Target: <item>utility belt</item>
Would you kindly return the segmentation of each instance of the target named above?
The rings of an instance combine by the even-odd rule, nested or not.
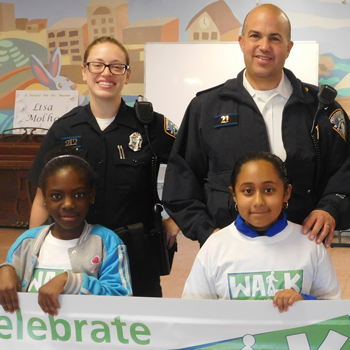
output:
[[[167,245],[166,233],[163,227],[161,232],[157,232],[157,230],[153,228],[150,232],[146,232],[142,223],[137,223],[116,229],[114,231],[120,238],[126,246],[130,262],[130,265],[137,265],[150,258],[150,256],[157,256],[159,263],[160,275],[162,276],[170,274],[171,269],[175,252],[177,251],[177,243],[175,242],[172,248],[168,250]]]

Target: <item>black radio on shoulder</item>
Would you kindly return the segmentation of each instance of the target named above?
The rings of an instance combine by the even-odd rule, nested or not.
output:
[[[137,100],[135,102],[134,107],[136,114],[138,120],[143,124],[148,124],[152,122],[154,114],[153,113],[153,108],[152,103],[148,101],[141,95],[139,95]]]

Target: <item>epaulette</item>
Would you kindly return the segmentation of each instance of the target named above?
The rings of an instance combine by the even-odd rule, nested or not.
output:
[[[196,96],[198,96],[204,93],[212,91],[221,87],[226,83],[222,83],[222,84],[209,88],[205,90],[200,91],[196,93]]]
[[[68,118],[66,117],[70,117],[74,115],[78,114],[80,108],[81,110],[82,106],[78,106],[74,108],[68,112],[58,119],[58,120]]]
[[[317,95],[319,91],[319,87],[316,86],[308,83],[302,83],[302,89],[303,89],[302,93],[305,97],[307,102],[312,104],[318,101],[318,97]]]
[[[310,90],[317,94],[319,90],[319,87],[316,86],[311,84],[305,83],[303,83],[304,85],[305,90],[308,91]]]

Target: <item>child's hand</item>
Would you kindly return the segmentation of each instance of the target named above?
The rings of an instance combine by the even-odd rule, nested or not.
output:
[[[19,311],[19,306],[18,295],[17,293],[20,287],[19,284],[19,280],[17,274],[15,270],[12,266],[5,266],[0,269],[0,304],[3,308],[5,312],[13,313]]]
[[[293,305],[295,301],[305,300],[304,299],[301,295],[292,289],[285,289],[287,290],[283,290],[276,293],[273,300],[273,307],[278,307],[280,313],[288,311],[289,307]]]
[[[38,302],[43,311],[48,314],[55,317],[58,313],[57,309],[61,308],[58,302],[58,297],[62,292],[67,281],[68,277],[68,273],[62,273],[52,279],[41,287],[40,286],[39,293]]]

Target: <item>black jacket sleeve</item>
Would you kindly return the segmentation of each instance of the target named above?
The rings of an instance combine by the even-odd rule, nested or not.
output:
[[[322,196],[315,208],[327,211],[333,216],[336,221],[336,229],[346,229],[350,228],[350,153],[349,129],[350,125],[349,118],[339,104],[336,102],[328,108],[324,119],[327,124],[327,129],[322,126],[322,118],[320,121],[320,148],[322,160],[321,175],[321,181],[320,186],[323,191]]]
[[[200,122],[200,113],[196,105],[196,98],[188,106],[176,139],[169,159],[165,177],[163,196],[163,202],[166,210],[180,228],[185,236],[193,240],[198,240],[202,245],[216,227],[208,213],[206,203],[204,192],[204,184],[208,175],[208,163],[206,154],[202,142]]]

